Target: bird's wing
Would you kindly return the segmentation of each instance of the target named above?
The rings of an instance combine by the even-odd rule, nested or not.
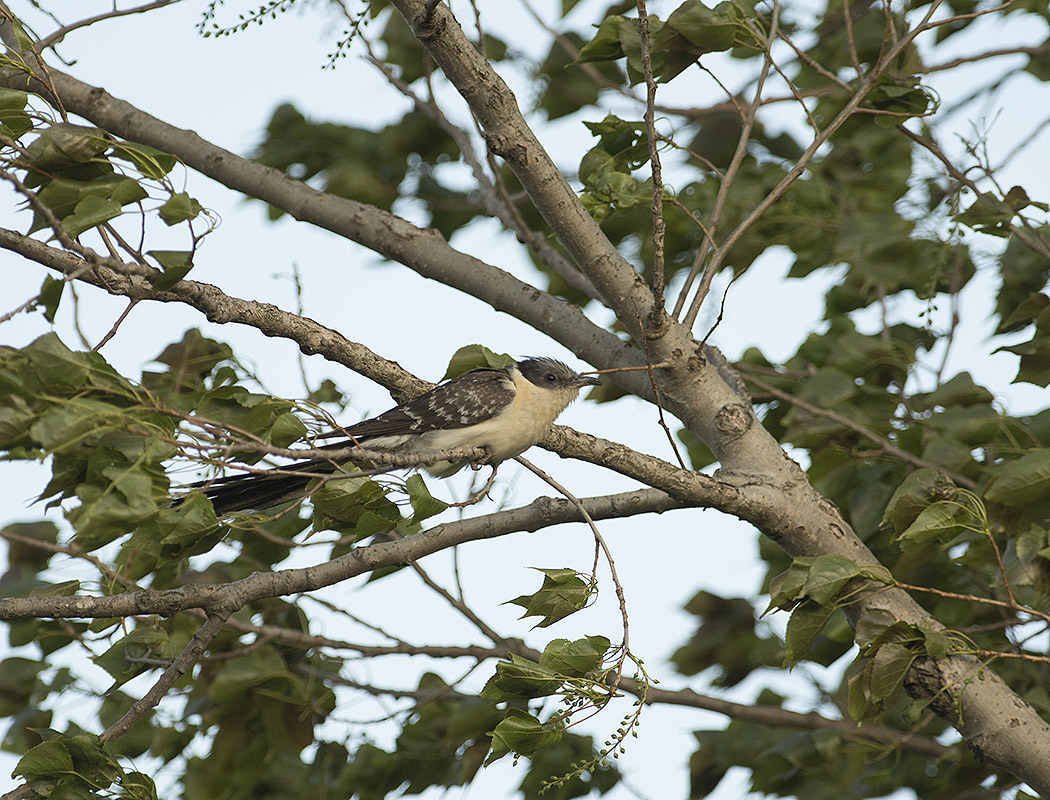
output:
[[[516,390],[506,370],[485,368],[469,371],[376,417],[346,428],[345,432],[365,445],[368,440],[382,437],[421,434],[433,430],[444,430],[467,427],[483,422],[497,415],[513,400]]]

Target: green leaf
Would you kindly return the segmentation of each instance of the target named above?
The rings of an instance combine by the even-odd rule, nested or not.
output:
[[[148,194],[144,188],[135,180],[129,177],[123,176],[109,182],[112,187],[109,192],[109,198],[122,207],[129,204],[134,203],[147,198]]]
[[[1008,462],[997,475],[990,481],[985,490],[984,496],[988,501],[1018,508],[1027,506],[1050,495],[1050,449],[1043,448],[1030,452],[1015,461]]]
[[[54,553],[46,547],[39,547],[26,543],[22,543],[19,539],[39,542],[45,545],[58,543],[58,529],[55,523],[49,520],[41,520],[36,522],[11,523],[0,529],[0,534],[9,533],[19,538],[4,538],[7,549],[7,561],[10,566],[25,566],[36,571],[44,568]]]
[[[539,664],[516,654],[510,654],[507,660],[499,661],[496,666],[496,673],[486,684],[479,696],[483,698],[499,701],[517,701],[552,695],[558,692],[564,683],[565,678],[556,674],[552,668]]]
[[[962,525],[969,517],[969,513],[957,503],[953,501],[939,501],[924,508],[913,522],[896,538],[904,552],[927,545],[931,541],[948,539],[957,535],[963,530]]]
[[[854,634],[857,645],[863,650],[878,641],[883,639],[889,630],[894,626],[897,621],[891,613],[883,609],[875,608],[861,616],[857,622]]]
[[[991,403],[994,399],[993,395],[985,388],[976,384],[968,371],[963,371],[939,386],[932,392],[913,396],[913,401],[917,410],[927,410],[935,407],[966,406]]]
[[[202,212],[203,208],[198,201],[183,192],[172,195],[160,208],[158,212],[164,222],[169,226],[193,219]]]
[[[1044,293],[1039,292],[1029,295],[1012,310],[1004,309],[1009,311],[996,331],[997,334],[1007,333],[1024,328],[1033,322],[1038,322],[1047,318],[1050,313],[1050,298]],[[1040,276],[1040,287],[1045,283],[1045,277]],[[1009,348],[998,348],[995,352]]]
[[[0,713],[4,716],[13,716],[22,712],[29,708],[40,685],[38,675],[49,667],[46,663],[19,657],[9,657],[0,661]],[[15,645],[14,641],[9,640],[9,644]]]
[[[43,307],[45,319],[50,323],[54,323],[59,305],[65,286],[65,281],[46,276],[39,295],[38,304]]]
[[[1009,240],[1005,251],[999,261],[999,270],[1001,277],[1001,284],[996,300],[996,312],[1000,319],[999,333],[1004,332],[1003,326],[1016,307],[1023,305],[1024,301],[1042,290],[1050,277],[1050,262],[1043,256],[1030,248],[1014,234]],[[1035,234],[1044,239],[1050,232],[1050,227],[1044,226],[1036,230]],[[1021,324],[1028,324],[1027,319]]]
[[[592,581],[582,579],[579,573],[569,567],[560,569],[537,569],[546,576],[541,589],[532,595],[523,595],[507,602],[521,606],[526,610],[522,617],[539,616],[544,618],[535,627],[546,627],[583,608],[587,605],[596,590]]]
[[[290,412],[285,412],[277,416],[269,433],[269,441],[277,447],[286,448],[306,435],[307,428],[298,416]]]
[[[610,640],[602,636],[590,636],[578,640],[554,639],[546,646],[539,662],[542,667],[546,667],[558,674],[573,678],[582,677],[600,666],[611,644]]]
[[[12,139],[17,139],[33,128],[33,121],[24,110],[28,99],[27,93],[15,90],[0,88],[0,133]]]
[[[867,688],[867,667],[870,663],[870,658],[858,659],[851,668],[856,670],[849,673],[846,680],[848,696],[847,703],[847,712],[851,719],[858,722],[871,717],[878,712],[879,706],[871,702]]]
[[[187,274],[193,268],[193,251],[186,251],[151,250],[146,253],[155,259],[160,265],[164,273],[154,281],[154,288],[158,291],[165,291],[171,288]]]
[[[686,0],[668,18],[666,23],[653,40],[653,49],[672,47],[676,49],[688,49],[695,56],[732,49],[742,28],[743,14],[733,2],[721,2],[713,9],[706,6],[699,0]]]
[[[908,670],[916,657],[914,653],[906,647],[893,643],[887,643],[877,648],[865,670],[865,690],[870,700],[876,703],[882,704],[895,698],[901,687]]]
[[[950,638],[943,632],[926,628],[921,628],[924,639],[924,643],[926,654],[933,658],[943,658],[953,649]]]
[[[929,89],[919,83],[917,78],[889,77],[871,90],[865,99],[866,103],[872,108],[892,113],[888,116],[875,118],[877,123],[886,126],[894,126],[903,122],[909,116],[925,116],[935,110],[938,104],[937,96]]]
[[[405,483],[405,488],[414,512],[412,521],[418,523],[443,512],[448,508],[447,504],[433,497],[429,491],[422,476],[417,473],[410,476]]]
[[[633,33],[637,36],[637,22],[620,15],[609,15],[602,20],[594,37],[581,50],[576,63],[583,63],[615,60],[625,55],[620,43],[622,32]]]
[[[806,654],[828,621],[835,612],[835,608],[822,606],[812,601],[807,600],[793,610],[787,624],[785,640],[786,647],[785,658],[785,665],[793,665],[799,662]]]
[[[35,779],[73,772],[73,759],[61,739],[41,743],[30,749],[17,763],[12,774],[21,776],[31,781]]]
[[[516,360],[509,355],[496,353],[479,344],[473,344],[461,347],[455,352],[450,360],[442,381],[449,380],[473,369],[484,368],[500,369],[512,365]]]
[[[124,774],[120,782],[122,798],[130,800],[156,800],[158,796],[155,783],[150,776],[140,772],[133,771]]]
[[[75,238],[84,232],[120,215],[121,207],[116,201],[93,194],[89,194],[76,204],[74,213],[61,220],[62,227],[70,237]]]
[[[846,557],[835,554],[828,554],[817,557],[811,564],[808,577],[803,588],[802,593],[818,604],[825,606],[832,604],[841,589],[851,580],[860,574],[860,569],[856,563]]]
[[[156,180],[162,178],[172,170],[177,162],[175,157],[149,146],[132,142],[122,142],[113,144],[112,157],[132,163],[135,167],[144,177]]]
[[[75,579],[53,584],[46,584],[36,587],[30,592],[30,596],[42,596],[63,597],[74,596],[80,589],[80,581]]]
[[[266,645],[255,650],[247,655],[225,661],[208,689],[208,695],[214,702],[221,703],[232,699],[260,685],[270,681],[294,682],[298,680],[288,670],[284,660],[274,647]]]
[[[954,496],[951,482],[943,476],[935,467],[925,467],[910,473],[892,495],[879,527],[891,524],[896,534],[900,534],[910,526],[923,510],[934,500],[930,498],[945,499]]]
[[[101,129],[68,123],[58,123],[39,131],[39,135],[27,149],[26,158],[38,171],[48,173],[91,161],[111,147],[112,142]]]
[[[563,728],[542,723],[535,717],[521,710],[512,708],[507,712],[507,716],[498,724],[492,734],[492,750],[485,762],[486,766],[510,753],[530,757],[543,748],[557,743],[563,736]]]
[[[964,211],[954,216],[954,220],[969,227],[978,232],[1004,237],[1010,234],[1009,223],[1018,212],[1008,204],[991,193],[986,192],[978,195],[975,201]]]
[[[794,559],[787,570],[775,576],[770,583],[770,602],[763,616],[774,608],[785,609],[791,609],[803,596],[803,589],[809,576],[809,567],[813,560],[804,557]]]
[[[115,681],[114,687],[122,684],[142,673],[151,670],[164,668],[167,661],[176,655],[175,649],[166,632],[161,630],[139,627],[113,645],[104,653],[92,659],[96,665],[105,670]]]

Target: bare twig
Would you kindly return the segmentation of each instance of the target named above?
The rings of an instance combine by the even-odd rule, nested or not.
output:
[[[956,167],[936,143],[910,130],[902,125],[898,125],[898,129],[914,142],[927,150],[943,164],[946,170],[951,177],[979,194],[982,192],[976,182],[964,172]],[[1007,227],[1018,240],[1035,252],[1050,260],[1050,247],[1029,231],[1010,222]]]
[[[92,349],[97,352],[115,335],[121,324],[126,318],[134,307],[138,304],[139,300],[132,299],[107,333]]]
[[[410,565],[427,587],[438,594],[466,619],[495,644],[500,644],[507,639],[493,629],[462,600],[454,595],[431,578],[428,574],[416,561],[411,561]]]
[[[156,0],[152,2],[125,9],[114,9],[64,26],[42,38],[35,45],[41,50],[54,46],[63,40],[65,36],[74,31],[97,23],[105,20],[144,12],[176,3],[181,0]]]

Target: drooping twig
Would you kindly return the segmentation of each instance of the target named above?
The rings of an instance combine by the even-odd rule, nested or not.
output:
[[[617,664],[613,689],[617,686],[622,677],[623,666],[630,655],[629,640],[629,620],[625,594],[617,572],[611,550],[587,509],[568,489],[555,480],[547,473],[519,455],[516,460],[558,491],[576,507],[590,528],[597,544],[604,555],[610,571],[619,605],[622,623],[623,637],[620,654]]]

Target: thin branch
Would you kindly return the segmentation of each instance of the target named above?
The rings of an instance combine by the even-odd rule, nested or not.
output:
[[[74,543],[67,545],[56,544],[20,534],[6,528],[0,530],[0,537],[9,541],[55,554],[63,554],[76,559],[81,559],[91,564],[102,574],[115,583],[118,583],[126,587],[136,587],[137,585],[133,580],[121,575],[100,559],[82,550]]]
[[[663,192],[662,169],[655,126],[654,109],[657,90],[657,84],[653,76],[650,48],[650,29],[645,0],[636,0],[642,64],[647,90],[644,118],[646,129],[651,168],[652,186],[651,210],[653,227],[652,239],[653,255],[653,273],[651,283],[654,300],[654,307],[650,313],[662,312],[664,304],[664,246],[665,224],[663,216]]]
[[[105,20],[144,12],[176,3],[181,0],[155,0],[152,2],[126,9],[116,9],[96,15],[62,27],[40,39],[36,45],[41,51],[60,43],[69,33]]]
[[[749,705],[698,693],[691,689],[662,689],[651,686],[643,686],[633,679],[624,677],[621,682],[619,689],[641,698],[646,705],[660,704],[696,708],[717,713],[732,719],[767,727],[817,731],[824,730],[833,731],[848,739],[856,739],[880,745],[885,745],[933,758],[942,758],[951,751],[951,747],[939,743],[936,739],[872,724],[859,724],[851,720],[830,718],[814,712],[803,713],[768,705]],[[382,687],[350,681],[344,678],[325,674],[316,676],[327,682],[334,682],[373,694],[413,700],[432,699],[434,693]],[[541,653],[531,648],[520,646],[512,650],[493,648],[481,653],[463,653],[458,655],[477,655],[486,658],[504,658],[509,651],[538,662]],[[448,688],[441,695],[464,698],[469,696]]]
[[[747,380],[774,397],[797,407],[813,415],[827,419],[845,427],[879,446],[887,454],[918,467],[932,467],[952,479],[957,485],[970,489],[976,487],[976,482],[969,478],[946,468],[905,451],[884,437],[867,429],[862,425],[834,411],[814,405],[777,388],[752,374],[748,373],[745,366],[744,376]]]
[[[941,597],[960,600],[973,603],[978,603],[1025,613],[1050,623],[1050,615],[1019,604],[1015,601],[1011,602],[942,590],[930,587],[908,584],[893,579],[892,585],[910,592],[917,592],[931,594]]]
[[[584,504],[565,487],[555,480],[547,473],[519,455],[516,460],[562,494],[576,506],[591,530],[597,544],[604,555],[609,568],[619,605],[622,623],[623,637],[619,659],[617,663],[613,688],[619,685],[622,678],[622,672],[625,661],[630,656],[629,633],[630,628],[625,594],[617,572],[611,550]]]
[[[140,301],[136,299],[132,299],[107,333],[92,349],[97,352],[109,341],[114,337],[121,324]]]
[[[950,176],[960,183],[970,188],[978,194],[982,193],[976,182],[965,173],[956,167],[936,143],[910,130],[902,125],[898,125],[898,129],[914,142],[927,150],[942,163]],[[1006,226],[1014,236],[1033,251],[1050,260],[1050,246],[1028,231],[1011,222]]]
[[[429,117],[445,131],[456,144],[465,163],[469,166],[488,213],[497,218],[508,229],[512,231],[546,264],[560,276],[573,288],[595,299],[600,299],[596,289],[586,276],[559,253],[549,242],[546,237],[530,229],[509,196],[496,168],[491,169],[491,179],[476,155],[472,141],[466,131],[452,123],[433,100],[424,100],[384,62],[373,53],[370,43],[365,38],[364,42],[369,54],[368,61],[374,65],[394,88],[413,102],[415,110]]]
[[[308,318],[303,318],[267,303],[243,300],[229,295],[212,285],[184,279],[162,293],[153,289],[152,282],[162,274],[146,264],[135,264],[102,257],[85,247],[81,257],[50,246],[11,230],[0,228],[0,248],[8,249],[67,276],[92,284],[114,295],[137,299],[184,303],[198,309],[212,322],[241,324],[256,328],[263,334],[293,340],[306,353],[324,352],[326,356],[394,391],[395,396],[409,396],[421,393],[434,385],[417,379],[395,363],[383,358],[363,345],[346,339],[339,333]]]
[[[655,374],[655,367],[652,362],[649,351],[649,337],[644,337],[642,342],[647,364],[647,371],[658,412],[659,423],[664,432],[679,465],[683,469],[687,468],[669,427],[666,421],[658,384]]]
[[[462,599],[458,598],[435,581],[430,576],[416,561],[412,561],[410,565],[427,587],[438,594],[485,636],[497,645],[507,638],[502,636],[492,628],[465,603]]]
[[[773,62],[772,45],[779,29],[780,2],[774,2],[774,10],[769,32],[765,42],[765,56],[752,101],[742,119],[741,130],[733,157],[721,181],[707,229],[714,233],[717,229],[734,180],[747,154],[747,148],[761,102],[762,94]],[[718,258],[722,247],[707,238],[698,251],[690,271],[679,294],[672,316],[678,318],[695,279],[708,253],[713,255],[707,263],[691,304],[682,321],[684,327],[691,329],[699,309],[707,295],[722,258]]]
[[[863,72],[857,51],[853,28],[853,18],[849,0],[843,0],[843,17],[847,39],[850,58],[852,64],[857,74],[858,79],[863,79]]]
[[[733,246],[783,195],[787,190],[803,173],[806,167],[826,141],[852,116],[883,74],[902,52],[921,33],[941,23],[930,23],[944,0],[932,0],[922,20],[916,27],[903,37],[869,70],[868,75],[835,117],[820,134],[816,136],[788,172],[725,238],[714,252],[707,267],[712,273],[716,272]],[[699,305],[695,299],[683,322],[687,327],[691,327],[699,310]]]
[[[998,57],[1014,55],[1026,55],[1033,56],[1042,55],[1050,52],[1050,43],[1045,43],[1037,46],[1024,46],[992,50],[968,56],[960,57],[938,64],[917,68],[917,72],[926,74],[941,71],[951,70],[960,65]]]
[[[935,739],[902,732],[872,724],[859,724],[851,720],[832,719],[813,712],[801,713],[766,705],[748,705],[699,694],[689,689],[671,690],[648,687],[645,702],[649,704],[661,703],[688,706],[708,710],[725,715],[733,719],[770,727],[836,731],[847,738],[856,738],[895,747],[938,759],[949,753],[951,748],[939,743]],[[628,678],[624,680],[620,688],[637,695]]]
[[[155,684],[144,696],[134,703],[124,715],[100,734],[100,741],[106,742],[124,734],[140,720],[148,711],[156,706],[175,682],[200,659],[208,645],[222,630],[227,619],[234,610],[232,607],[219,607],[210,612],[207,620],[196,633],[180,654],[167,668]]]

